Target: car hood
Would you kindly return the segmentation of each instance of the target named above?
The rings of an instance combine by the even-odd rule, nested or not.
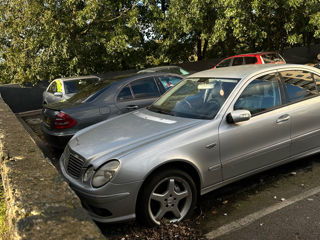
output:
[[[158,141],[163,138],[177,133],[198,124],[201,120],[176,117],[152,112],[145,109],[140,109],[140,110],[123,115],[117,117],[94,125],[78,132],[69,142],[69,148],[89,161],[99,158],[103,156],[110,159],[120,157],[136,149],[152,142]]]

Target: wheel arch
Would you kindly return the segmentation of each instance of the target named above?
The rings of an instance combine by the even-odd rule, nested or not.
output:
[[[199,172],[197,168],[192,164],[183,160],[172,160],[174,161],[167,162],[153,169],[148,174],[140,187],[138,194],[137,199],[139,199],[142,190],[144,186],[153,175],[166,169],[173,169],[173,168],[181,170],[187,172],[194,181],[197,189],[197,193],[199,197],[201,190],[201,180]]]

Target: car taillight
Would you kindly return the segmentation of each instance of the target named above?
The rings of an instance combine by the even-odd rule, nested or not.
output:
[[[54,120],[54,128],[59,129],[63,129],[70,128],[77,124],[77,122],[72,118],[66,114],[62,112],[59,112],[56,116]]]

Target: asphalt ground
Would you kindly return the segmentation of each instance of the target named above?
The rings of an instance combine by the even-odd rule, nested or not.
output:
[[[291,239],[295,240],[306,239],[320,239],[320,153],[264,172],[229,185],[205,195],[200,198],[198,205],[191,220],[187,221],[187,225],[177,225],[170,228],[181,228],[189,229],[192,234],[188,235],[158,235],[160,239],[195,239],[199,238],[218,239],[251,239],[271,239]],[[123,223],[108,225],[99,225],[104,234],[110,239],[158,239],[147,234],[151,231],[136,223]],[[56,152],[47,145],[41,135],[39,113],[21,117],[32,137],[36,138],[35,142],[41,145],[45,153],[55,165],[59,157],[60,152]],[[160,231],[167,231],[167,228]]]

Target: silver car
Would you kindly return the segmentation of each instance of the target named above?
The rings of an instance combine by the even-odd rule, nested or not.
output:
[[[82,76],[66,78],[61,78],[53,80],[47,88],[43,93],[43,104],[47,104],[59,102],[64,101],[70,98],[82,89],[84,88],[90,84],[98,81],[101,80],[100,77],[89,75],[91,76]]]
[[[138,218],[149,225],[160,224],[164,218],[172,222],[181,220],[188,216],[195,206],[198,196],[245,177],[320,151],[320,98],[318,88],[320,81],[320,70],[309,66],[285,65],[248,65],[208,70],[191,75],[163,95],[151,106],[97,124],[80,131],[70,140],[60,160],[62,174],[82,200],[84,206],[95,220],[103,222],[115,222]]]

